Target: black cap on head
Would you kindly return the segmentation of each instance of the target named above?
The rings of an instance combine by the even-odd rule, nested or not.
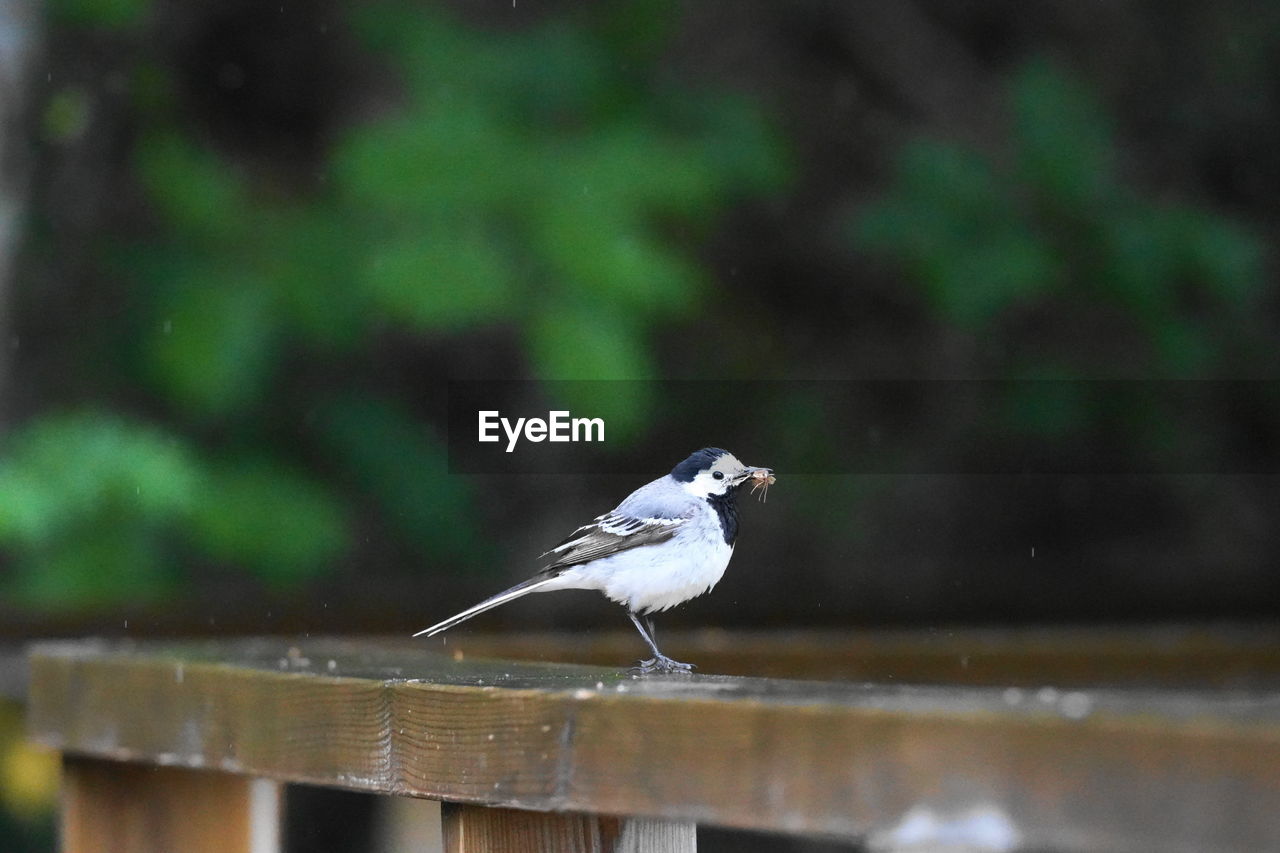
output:
[[[677,465],[671,472],[671,477],[680,482],[692,482],[699,471],[709,468],[718,458],[726,454],[724,449],[709,447],[694,452],[688,457]]]

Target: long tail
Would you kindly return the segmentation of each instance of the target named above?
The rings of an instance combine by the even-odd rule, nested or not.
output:
[[[536,577],[522,582],[432,626],[415,633],[412,637],[433,636],[470,618],[507,602],[536,591],[541,587],[557,579],[557,577]]]

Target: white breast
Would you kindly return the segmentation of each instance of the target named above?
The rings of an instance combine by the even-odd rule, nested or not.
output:
[[[636,548],[571,569],[561,575],[561,583],[548,585],[548,589],[583,588],[598,589],[610,599],[638,613],[666,610],[708,591],[721,579],[732,555],[732,547],[725,543],[717,520],[713,515],[708,522],[702,518],[694,519],[668,542]]]

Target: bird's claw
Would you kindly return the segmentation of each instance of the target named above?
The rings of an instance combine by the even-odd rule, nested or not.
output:
[[[690,674],[695,667],[695,664],[679,662],[660,654],[657,657],[641,661],[628,671],[634,675],[643,675],[653,673],[675,673]]]

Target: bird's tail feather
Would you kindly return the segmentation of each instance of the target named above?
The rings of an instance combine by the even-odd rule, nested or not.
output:
[[[537,577],[522,582],[432,626],[415,633],[412,637],[432,636],[484,612],[507,602],[536,591],[541,587],[556,579],[555,577]]]

